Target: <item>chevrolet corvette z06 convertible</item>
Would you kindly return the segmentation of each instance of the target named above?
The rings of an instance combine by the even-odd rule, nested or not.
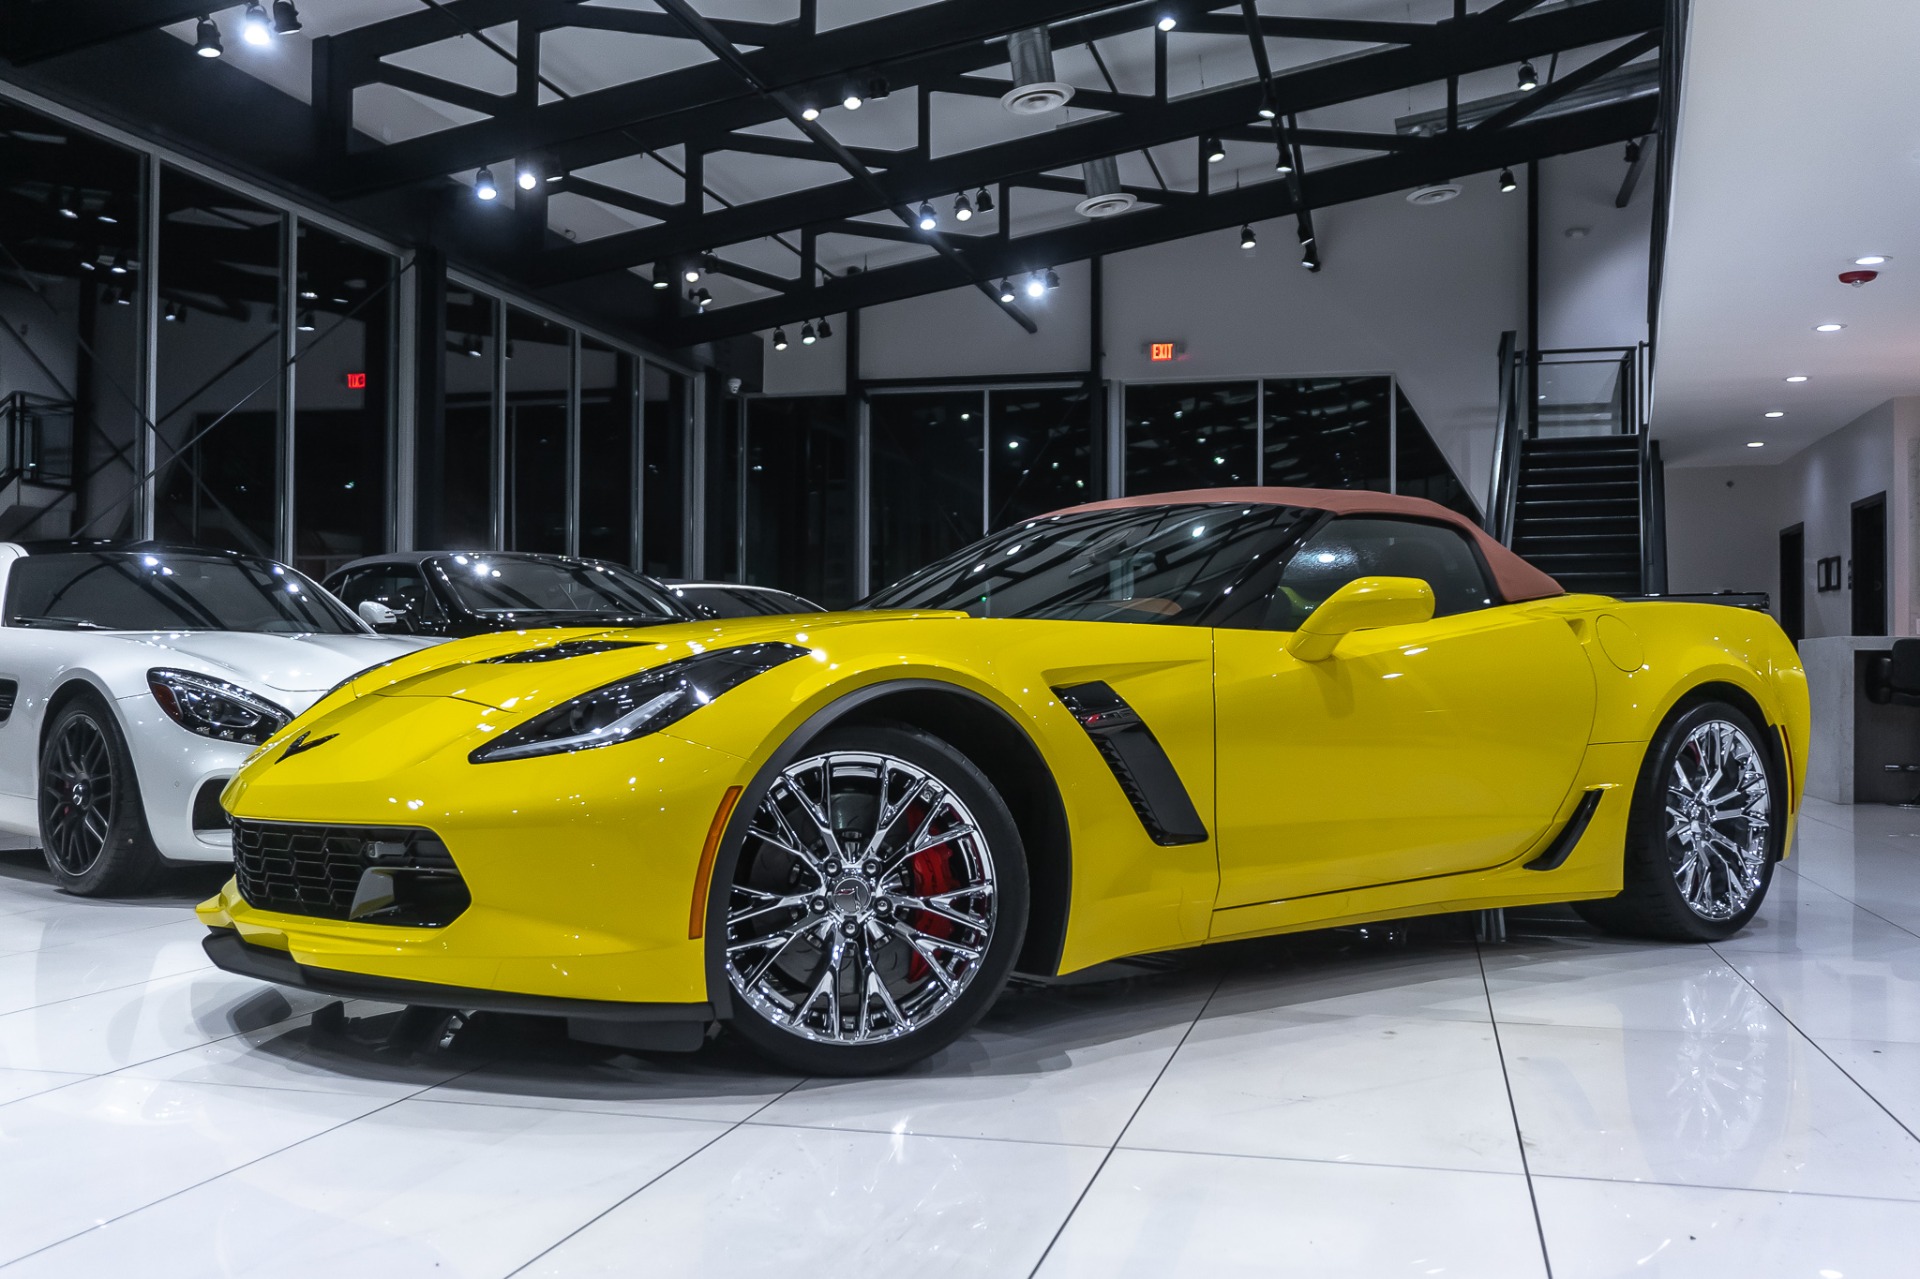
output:
[[[53,878],[66,891],[90,896],[138,889],[163,861],[230,862],[233,846],[218,794],[250,752],[338,682],[359,670],[417,650],[429,641],[377,636],[309,579],[283,564],[227,552],[94,542],[0,544],[0,831],[39,837]]]
[[[439,1008],[554,1013],[585,1039],[691,1047],[715,1019],[785,1066],[815,1074],[893,1069],[951,1042],[992,1002],[1012,970],[1060,974],[1120,956],[1366,920],[1525,903],[1573,901],[1600,926],[1670,939],[1723,939],[1752,917],[1787,846],[1808,744],[1808,696],[1794,650],[1769,617],[1733,608],[1572,595],[1462,519],[1427,501],[1369,493],[1229,488],[1105,502],[1028,520],[922,570],[850,613],[471,638],[392,662],[335,691],[261,746],[223,795],[235,819],[236,879],[199,910],[221,967],[323,992]]]

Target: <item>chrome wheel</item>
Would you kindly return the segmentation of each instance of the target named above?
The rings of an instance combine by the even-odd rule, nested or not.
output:
[[[826,1043],[875,1043],[908,1035],[939,1018],[974,983],[992,941],[997,917],[997,878],[992,851],[976,817],[950,787],[924,768],[893,755],[862,751],[836,751],[799,760],[782,771],[751,818],[730,892],[726,922],[726,967],[733,992],[777,1028],[807,1040]]]
[[[1681,898],[1694,914],[1705,920],[1720,921],[1734,918],[1747,908],[1763,885],[1769,848],[1771,795],[1765,762],[1744,729],[1724,720],[1709,720],[1694,727],[1675,752],[1666,798],[1668,856]]]
[[[97,862],[105,850],[113,822],[116,791],[111,750],[102,728],[90,715],[80,714],[68,718],[42,756],[40,809],[47,852],[68,873],[81,876]]]

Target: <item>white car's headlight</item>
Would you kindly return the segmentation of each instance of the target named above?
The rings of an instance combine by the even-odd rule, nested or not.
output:
[[[258,746],[293,720],[292,712],[241,687],[197,673],[167,668],[152,668],[148,673],[149,688],[166,715],[188,730],[207,738]]]
[[[783,643],[760,643],[708,652],[681,659],[581,695],[540,714],[470,753],[469,759],[476,764],[583,750],[622,742],[663,729],[750,678],[811,652],[805,647]]]

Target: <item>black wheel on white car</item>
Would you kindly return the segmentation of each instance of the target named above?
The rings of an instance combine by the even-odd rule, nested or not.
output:
[[[1023,940],[1028,908],[1028,875],[1020,834],[1005,803],[979,769],[946,742],[913,728],[874,725],[831,730],[778,772],[751,814],[727,893],[719,944],[732,998],[732,1028],[764,1055],[787,1068],[811,1074],[868,1074],[898,1069],[949,1045],[976,1021],[1003,988]]]
[[[38,811],[43,853],[57,885],[66,892],[87,896],[123,895],[144,887],[161,862],[147,826],[131,757],[112,711],[98,695],[85,691],[68,700],[54,716],[43,737],[39,767]]]
[[[1743,709],[1724,701],[1701,701],[1670,718],[1650,744],[1632,799],[1626,836],[1623,892],[1611,899],[1574,903],[1577,913],[1608,931],[1676,941],[1717,941],[1733,936],[1751,920],[1764,899],[1778,855],[1779,819],[1784,811],[1784,784],[1763,729]]]

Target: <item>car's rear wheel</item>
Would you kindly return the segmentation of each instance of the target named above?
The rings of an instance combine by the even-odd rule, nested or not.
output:
[[[1711,941],[1733,936],[1751,920],[1765,896],[1778,853],[1776,821],[1785,791],[1762,729],[1739,707],[1723,701],[1703,701],[1671,718],[1651,743],[1633,796],[1626,841],[1623,891],[1616,898],[1574,904],[1581,916],[1607,930],[1670,940]]]
[[[1019,832],[1004,801],[969,759],[936,737],[905,727],[865,726],[830,731],[776,773],[750,815],[728,891],[721,937],[735,1030],[768,1058],[810,1074],[865,1074],[896,1069],[944,1048],[974,1023],[1003,987],[1023,939],[1028,907],[1027,869]]]
[[[161,862],[146,823],[131,756],[112,712],[98,696],[82,692],[58,709],[44,736],[40,755],[38,807],[43,853],[58,887],[72,894],[92,896],[118,895],[136,892],[147,883]]]

